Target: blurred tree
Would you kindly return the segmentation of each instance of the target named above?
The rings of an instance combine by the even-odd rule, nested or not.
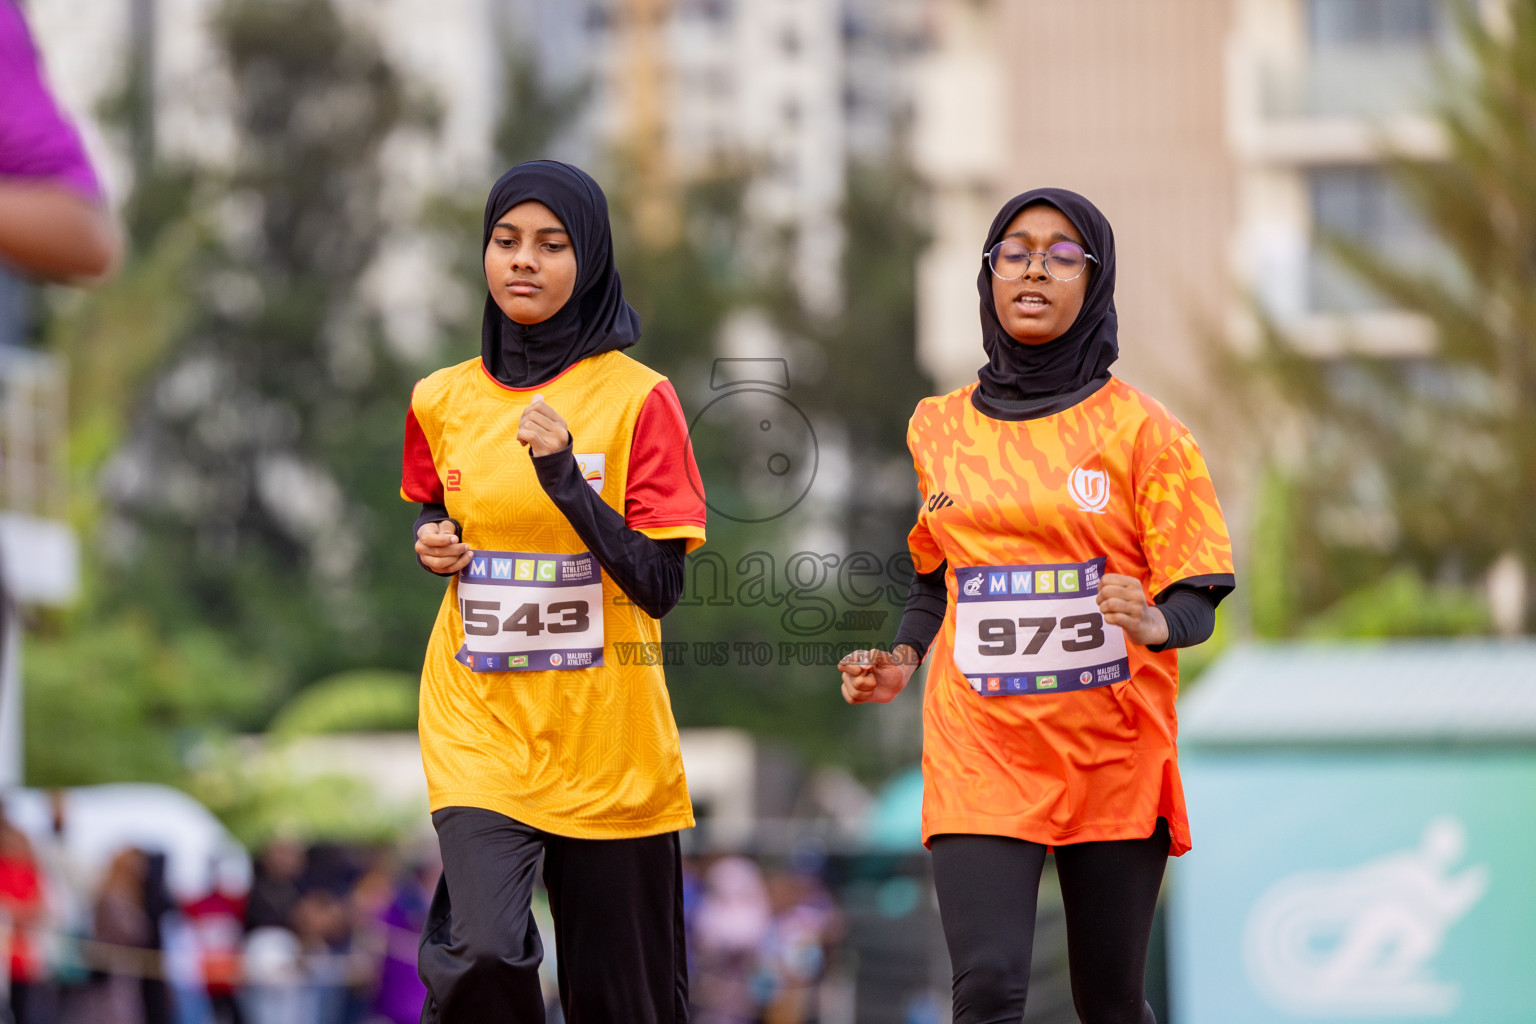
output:
[[[127,780],[173,782],[183,779],[183,756],[212,723],[248,723],[265,711],[277,686],[269,667],[234,654],[222,637],[206,629],[185,629],[168,638],[141,616],[126,614],[86,617],[63,630],[30,637],[26,652],[25,759],[28,784],[46,786],[78,785]]]
[[[360,731],[415,731],[418,706],[418,678],[412,674],[374,670],[353,670],[320,680],[306,687],[285,704],[273,718],[268,731],[272,738],[280,740],[304,735]]]
[[[841,226],[846,240],[840,269],[845,305],[834,317],[818,316],[805,308],[786,269],[788,241],[753,228],[740,212],[746,173],[694,190],[685,206],[683,237],[674,251],[631,259],[624,267],[626,289],[634,291],[652,348],[641,356],[677,380],[685,407],[694,418],[721,393],[709,387],[720,329],[733,311],[758,310],[772,328],[777,347],[760,354],[784,356],[792,379],[788,397],[816,431],[821,472],[807,501],[767,522],[738,522],[716,511],[709,518],[709,544],[691,558],[686,599],[665,621],[666,640],[681,644],[667,677],[680,724],[736,726],[783,743],[813,761],[840,762],[878,774],[913,757],[917,732],[850,744],[850,733],[883,729],[892,717],[863,714],[841,702],[834,663],[844,650],[886,644],[893,635],[908,578],[904,566],[887,575],[890,559],[904,554],[916,504],[916,485],[905,443],[906,419],[932,385],[916,364],[913,282],[921,234],[913,219],[915,183],[898,161],[851,168]],[[714,509],[742,508],[738,494],[763,467],[747,466],[741,438],[731,430],[708,430],[701,419],[692,439]],[[848,585],[845,564],[856,551],[871,555],[858,569],[874,572]],[[871,605],[851,603],[845,591],[873,592],[882,591]]]
[[[1266,401],[1252,402],[1276,474],[1265,487],[1256,559],[1270,553],[1253,611],[1261,635],[1299,631],[1334,635],[1348,623],[1364,635],[1457,633],[1491,628],[1490,614],[1472,590],[1501,559],[1527,581],[1536,563],[1536,374],[1536,6],[1517,2],[1497,28],[1479,20],[1474,5],[1460,7],[1468,64],[1445,72],[1445,87],[1437,115],[1449,144],[1446,159],[1429,162],[1390,160],[1396,183],[1443,249],[1432,253],[1385,253],[1346,236],[1324,239],[1327,256],[1394,307],[1424,316],[1434,328],[1435,348],[1426,357],[1316,359],[1274,322],[1261,316],[1262,350],[1246,368],[1251,397],[1278,398],[1289,414],[1278,417]],[[1532,606],[1515,596],[1503,612],[1517,611],[1516,629],[1531,629]]]
[[[392,226],[408,222],[408,211],[382,209],[384,143],[402,131],[430,127],[372,41],[342,23],[328,0],[227,1],[215,12],[214,35],[232,79],[238,153],[231,169],[172,164],[148,145],[132,145],[138,170],[126,213],[132,245],[129,263],[114,283],[56,308],[47,339],[70,367],[72,517],[87,547],[83,599],[67,613],[40,618],[26,659],[28,775],[52,783],[174,777],[197,731],[258,728],[295,683],[359,664],[415,668],[438,594],[420,586],[395,495],[401,423],[414,368],[389,348],[359,286]],[[132,134],[154,123],[143,111],[142,69],[132,60],[127,87],[105,113]]]
[[[189,172],[204,201],[188,212],[200,228],[200,245],[185,275],[190,307],[147,387],[136,396],[126,437],[103,474],[121,568],[107,580],[108,599],[146,607],[170,630],[193,622],[225,633],[241,648],[276,664],[285,678],[299,681],[359,663],[411,666],[433,596],[413,586],[416,568],[394,516],[400,426],[414,368],[389,347],[359,285],[387,238],[386,224],[406,221],[409,212],[385,209],[383,146],[394,134],[423,124],[399,78],[370,38],[344,25],[328,0],[226,0],[213,22],[232,82],[238,154],[228,177],[203,169]],[[152,177],[137,207],[156,208],[159,179]]]

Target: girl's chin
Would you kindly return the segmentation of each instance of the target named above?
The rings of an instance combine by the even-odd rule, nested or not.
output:
[[[515,303],[501,306],[503,312],[509,319],[523,326],[527,326],[542,322],[549,318],[549,314],[540,309],[533,309],[529,304]]]
[[[1022,336],[1010,332],[1010,338],[1017,343],[1028,346],[1044,345],[1057,339],[1061,335],[1053,333],[1033,333]]]

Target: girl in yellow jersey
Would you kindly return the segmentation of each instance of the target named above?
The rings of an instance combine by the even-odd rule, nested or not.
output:
[[[515,166],[494,185],[486,206],[482,244],[487,287],[479,357],[437,372],[415,386],[407,419],[401,496],[422,505],[415,550],[426,569],[451,578],[432,633],[422,673],[419,729],[444,868],[422,942],[419,969],[429,993],[422,1020],[454,1024],[545,1019],[538,974],[543,948],[529,908],[539,857],[555,923],[561,1002],[571,1024],[687,1021],[687,990],[678,830],[694,823],[662,668],[616,651],[660,640],[659,620],[681,596],[685,552],[704,542],[705,506],[683,414],[668,380],[619,352],[639,339],[639,317],[625,301],[613,258],[606,202],[598,183],[577,168],[549,160]]]
[[[954,1022],[1018,1022],[1027,993],[1037,891],[1045,855],[1053,847],[1065,906],[1074,1004],[1084,1024],[1155,1024],[1141,991],[1152,916],[1167,857],[1191,848],[1176,752],[1177,647],[1200,643],[1212,633],[1216,605],[1234,586],[1228,536],[1203,458],[1188,431],[1157,402],[1109,374],[1118,352],[1114,239],[1108,222],[1088,200],[1064,189],[1037,189],[1009,200],[990,228],[978,275],[986,363],[976,383],[919,404],[907,432],[923,500],[908,543],[918,573],[892,651],[856,652],[841,664],[843,694],[850,703],[890,701],[926,655],[930,665],[924,703],[924,841],[931,849],[941,916],[954,969]]]

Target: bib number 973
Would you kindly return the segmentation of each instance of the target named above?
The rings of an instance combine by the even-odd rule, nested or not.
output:
[[[551,634],[584,633],[591,627],[590,602],[583,600],[555,601],[543,606],[535,602],[525,602],[517,605],[502,619],[502,602],[489,600],[461,600],[461,606],[465,635],[491,638],[502,633],[517,633],[536,638],[546,631]]]
[[[1061,650],[1070,653],[1085,652],[1104,647],[1106,640],[1102,615],[1095,612],[1064,616],[1059,620],[1053,617],[987,618],[979,620],[977,653],[984,656],[997,657],[1012,655],[1019,652],[1020,629],[1027,638],[1022,650],[1025,655],[1038,655],[1058,628],[1070,635],[1060,639]]]
[[[1128,653],[1122,628],[1105,622],[1096,600],[1107,559],[1100,557],[1079,563],[957,567],[953,660],[971,687],[984,696],[1056,694],[1122,682],[1130,678]]]

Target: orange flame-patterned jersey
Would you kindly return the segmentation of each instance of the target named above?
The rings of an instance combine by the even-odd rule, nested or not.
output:
[[[976,383],[918,404],[907,433],[924,501],[908,544],[918,572],[931,572],[947,561],[948,606],[943,626],[931,649],[924,705],[923,841],[944,833],[1000,834],[1049,845],[1147,837],[1161,815],[1170,823],[1173,855],[1189,850],[1190,839],[1176,752],[1177,652],[1151,652],[1092,614],[1100,572],[1136,577],[1154,597],[1174,583],[1230,585],[1233,570],[1229,538],[1204,459],[1187,429],[1154,400],[1115,378],[1088,398],[1059,413],[1017,421],[994,420],[971,404]],[[988,675],[980,666],[1005,651],[1054,650],[1070,671],[1060,672],[1048,661],[1038,674]],[[1092,654],[1062,653],[1106,642],[1123,650],[1117,662],[1094,667]],[[1003,601],[968,618],[956,608],[986,598],[989,587]],[[1075,596],[1066,618],[1030,617],[1030,608],[1055,608]]]
[[[601,663],[526,671],[474,671],[461,656],[466,635],[461,576],[450,580],[428,645],[421,678],[419,725],[431,810],[462,805],[492,810],[548,832],[578,838],[630,838],[676,830],[693,824],[678,735],[659,658],[645,656],[661,639],[659,622],[627,599],[607,573],[601,573]],[[655,539],[684,539],[689,551],[705,541],[705,504],[682,410],[667,378],[618,352],[607,352],[580,361],[539,387],[511,388],[494,381],[478,358],[438,371],[415,386],[407,419],[401,496],[408,501],[441,503],[462,526],[464,542],[477,553],[525,553],[527,565],[554,567],[587,547],[538,482],[527,448],[517,441],[518,420],[536,392],[567,421],[582,476],[629,527]],[[518,615],[499,628],[535,632],[542,642],[559,626]],[[488,622],[495,629],[507,606]]]

